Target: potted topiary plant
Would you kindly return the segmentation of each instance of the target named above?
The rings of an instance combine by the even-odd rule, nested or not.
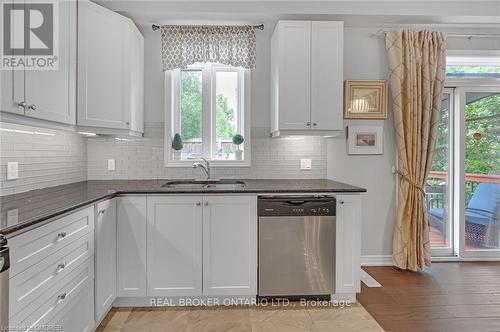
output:
[[[240,134],[235,134],[232,139],[234,145],[235,144],[237,146],[237,150],[235,152],[235,159],[238,160],[242,160],[242,156],[243,152],[244,151],[240,150],[240,146],[244,141],[244,137]]]
[[[183,144],[182,139],[179,133],[176,133],[173,138],[172,140],[172,144],[171,144],[173,151],[174,149],[173,155],[173,159],[176,160],[180,160],[181,158],[181,151],[183,148]]]

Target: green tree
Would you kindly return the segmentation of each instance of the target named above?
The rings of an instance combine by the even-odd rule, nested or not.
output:
[[[180,100],[181,120],[181,136],[183,140],[192,139],[201,139],[202,135],[202,76],[201,71],[181,71],[181,96]],[[235,114],[234,109],[229,107],[228,100],[224,95],[220,94],[216,96],[216,133],[218,139],[226,139],[230,140],[236,132],[235,119]]]
[[[182,71],[181,74],[180,110],[181,116],[181,135],[183,140],[194,139],[201,139],[202,135],[202,76],[201,71]]]
[[[216,98],[216,131],[217,139],[230,140],[232,139],[236,132],[235,123],[235,113],[233,109],[228,106],[228,98],[219,93]]]

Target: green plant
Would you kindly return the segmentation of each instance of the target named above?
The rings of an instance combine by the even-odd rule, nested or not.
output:
[[[233,144],[237,145],[237,146],[241,145],[244,141],[244,137],[240,134],[237,134],[233,136],[232,140]]]
[[[183,149],[183,144],[182,139],[179,133],[176,133],[173,138],[172,143],[172,145],[171,145],[174,150],[179,151]]]

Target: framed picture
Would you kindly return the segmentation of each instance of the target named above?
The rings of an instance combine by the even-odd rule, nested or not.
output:
[[[378,125],[376,126],[349,126],[347,129],[347,146],[348,154],[352,155],[369,154],[383,154],[383,125]]]
[[[349,119],[387,119],[387,80],[345,80],[345,95],[344,118]]]

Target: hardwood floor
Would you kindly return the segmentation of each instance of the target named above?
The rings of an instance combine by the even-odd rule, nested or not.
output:
[[[362,284],[362,290],[357,299],[364,307],[386,331],[478,331],[500,331],[500,262],[462,262],[460,263],[434,263],[431,268],[424,272],[417,273],[402,271],[392,267],[365,267],[364,269],[381,284],[382,288],[369,288]]]

